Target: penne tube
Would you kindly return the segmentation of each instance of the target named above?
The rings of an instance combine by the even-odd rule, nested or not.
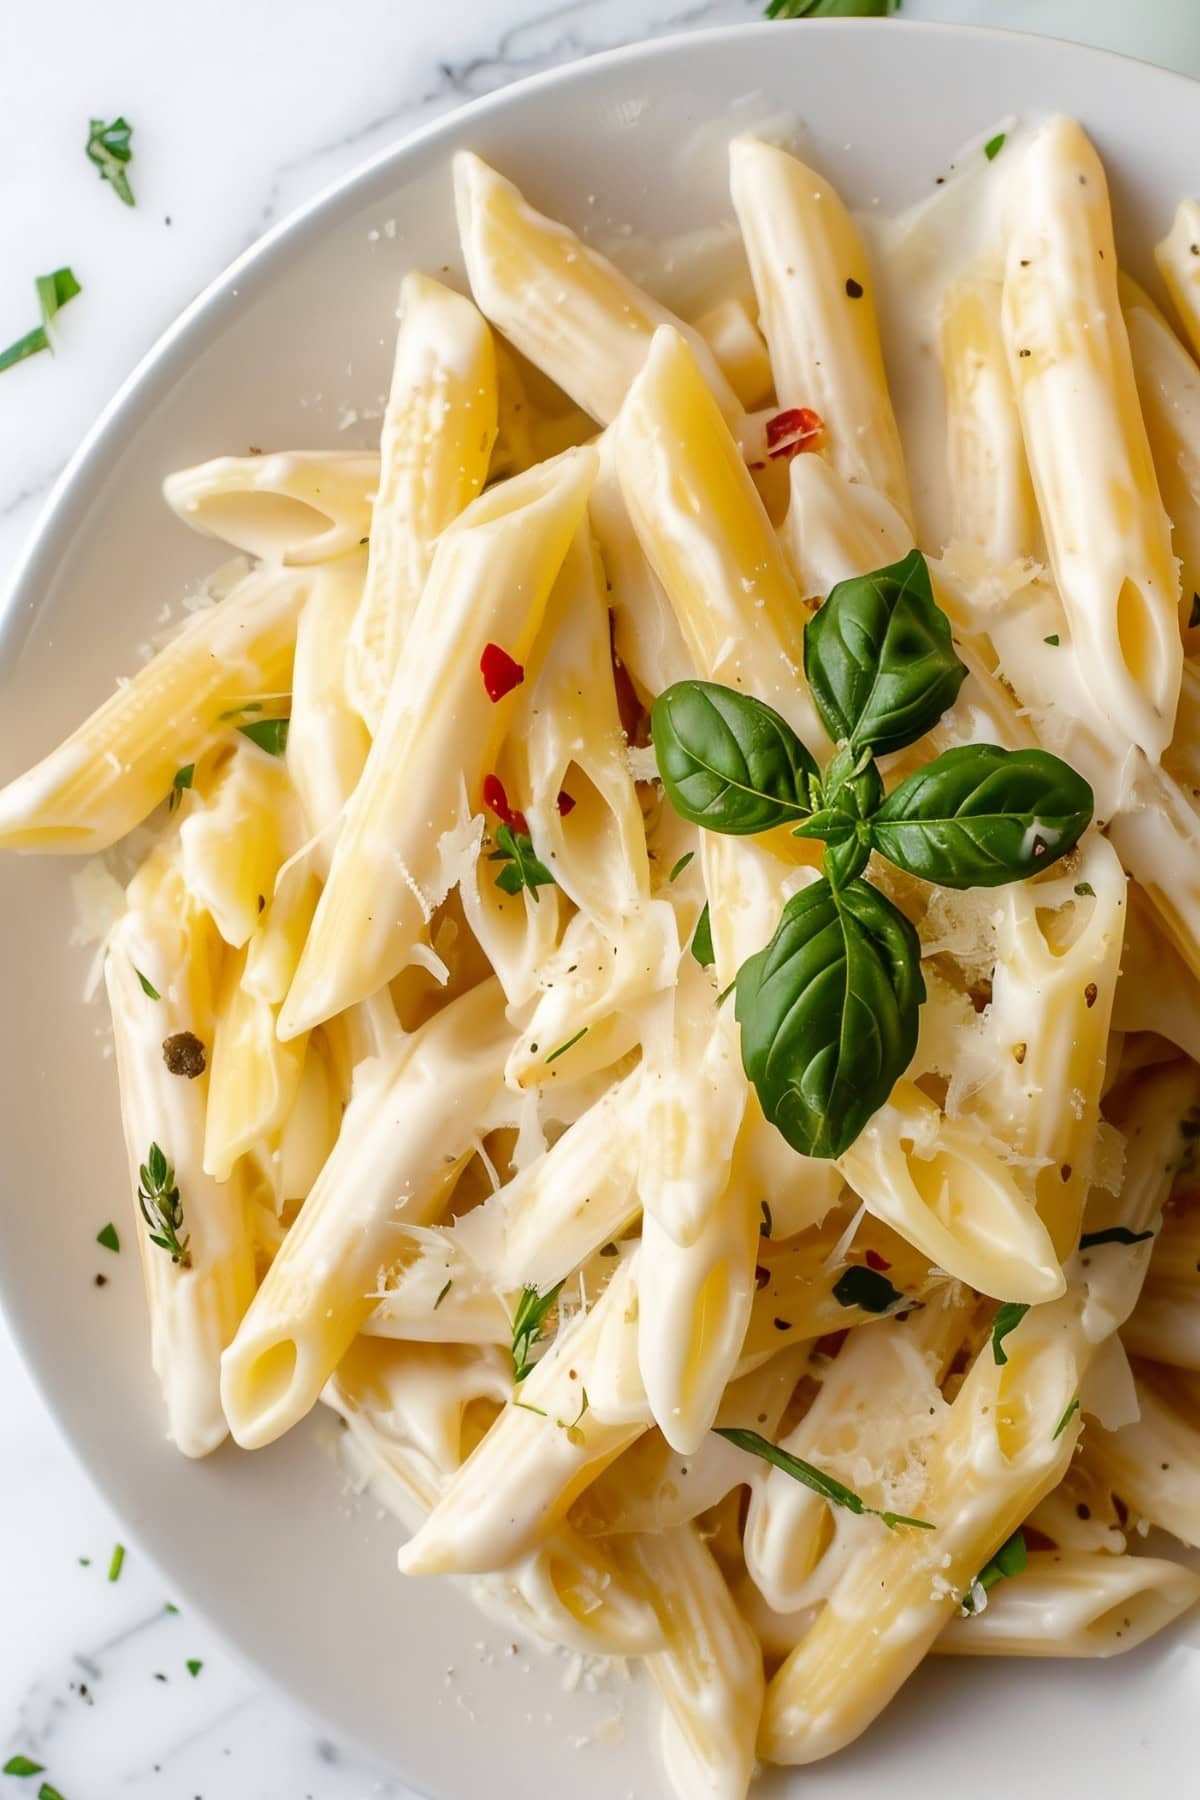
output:
[[[1109,1485],[1090,1468],[1085,1457],[1077,1456],[1059,1484],[1033,1509],[1026,1524],[1057,1549],[1073,1553],[1119,1555],[1126,1549],[1126,1539],[1117,1505]]]
[[[1194,246],[1200,241],[1200,202],[1186,197],[1179,202],[1170,232],[1155,246],[1155,262],[1194,352],[1200,358],[1200,258]]]
[[[587,1538],[564,1523],[536,1550],[503,1571],[475,1578],[471,1586],[484,1611],[501,1621],[530,1632],[543,1643],[592,1657],[641,1657],[657,1653],[663,1646],[663,1634],[649,1599],[624,1578],[603,1542]]]
[[[278,757],[239,737],[236,750],[217,766],[209,792],[198,794],[179,827],[181,867],[189,890],[209,913],[225,942],[237,949],[247,944],[256,931],[285,860],[294,853],[302,837],[300,810],[285,767]]]
[[[585,523],[570,547],[548,606],[542,632],[547,643],[540,665],[513,723],[511,749],[521,771],[517,797],[527,816],[535,849],[569,899],[611,936],[619,933],[626,918],[649,901],[649,872],[643,819],[629,765],[611,670],[609,625],[596,554]]]
[[[608,592],[614,652],[630,676],[638,693],[650,700],[674,681],[690,677],[694,668],[676,618],[634,529],[621,487],[618,469],[617,433],[605,432],[599,442],[599,472],[590,498],[589,517],[602,561]]]
[[[1179,586],[1170,537],[1139,402],[1117,288],[1117,266],[1104,172],[1097,154],[1078,124],[1054,118],[1033,132],[1010,191],[1009,236],[1003,298],[1003,329],[1048,553],[1086,683],[1113,730],[1156,762],[1171,738],[1180,682]],[[1108,496],[1098,514],[1094,496]]]
[[[841,477],[875,490],[907,521],[912,511],[899,435],[888,392],[873,298],[873,276],[859,231],[836,191],[817,173],[786,152],[751,137],[736,137],[730,145],[730,186],[747,253],[781,407],[814,409],[824,424],[825,453]]]
[[[719,1504],[734,1489],[747,1483],[754,1473],[742,1451],[714,1433],[709,1433],[695,1452],[676,1452],[658,1430],[651,1430],[635,1442],[586,1491],[572,1511],[572,1522],[589,1534],[605,1536],[616,1533],[664,1531],[692,1521]],[[716,1425],[732,1428],[754,1428],[773,1438],[807,1360],[807,1345],[794,1345],[727,1387],[717,1414]]]
[[[669,901],[652,901],[629,918],[619,938],[610,937],[580,912],[564,930],[560,945],[535,974],[539,996],[519,1035],[506,1073],[511,1087],[525,1089],[578,1079],[614,1065],[641,1041],[648,1005],[674,982],[681,954],[675,915]]]
[[[1078,1415],[1068,1416],[1079,1382],[1083,1355],[1078,1304],[1070,1296],[1058,1304],[1034,1308],[1006,1339],[1007,1363],[999,1366],[986,1346],[924,1448],[924,1483],[914,1514],[932,1522],[935,1530],[887,1529],[877,1520],[862,1520],[863,1552],[849,1562],[811,1627],[768,1685],[759,1742],[760,1754],[777,1763],[808,1764],[834,1752],[856,1737],[882,1710],[946,1626],[978,1572],[1064,1472],[1071,1459],[1079,1431]]]
[[[273,1155],[280,1203],[284,1208],[306,1199],[338,1139],[343,1113],[341,1088],[324,1032],[309,1036],[294,1103],[280,1131]]]
[[[214,1022],[204,1136],[203,1168],[215,1180],[228,1182],[238,1158],[281,1132],[298,1098],[306,1058],[307,1036],[284,1044],[276,1036],[274,1007],[244,986],[245,950],[226,961]]]
[[[766,407],[774,392],[774,378],[766,343],[746,304],[735,296],[717,302],[694,321],[696,329],[706,342],[741,405],[748,410]]]
[[[183,521],[203,535],[218,538],[276,567],[306,567],[357,551],[371,531],[373,501],[381,476],[379,458],[375,453],[320,451],[221,457],[169,475],[162,486],[166,502]]]
[[[142,1169],[153,1161],[153,1146],[159,1147],[167,1165],[162,1192],[176,1190],[183,1217],[175,1235],[184,1252],[178,1258],[151,1237],[163,1235],[135,1197],[136,1229],[150,1320],[151,1360],[165,1400],[168,1435],[185,1455],[198,1458],[214,1450],[228,1434],[219,1396],[220,1356],[234,1336],[254,1291],[254,1256],[242,1190],[236,1181],[215,1181],[203,1171],[203,1152],[208,1074],[173,1074],[164,1059],[164,1042],[185,1032],[209,1046],[212,1041],[212,971],[221,955],[220,939],[184,887],[176,860],[160,848],[138,874],[129,891],[129,908],[111,936],[105,965],[131,1183],[136,1197],[148,1189]],[[142,977],[154,988],[159,998],[149,998]],[[158,1210],[152,1199],[146,1203],[157,1221]]]
[[[566,1130],[549,1149],[526,1166],[488,1201],[459,1222],[454,1235],[502,1292],[529,1286],[543,1293],[619,1236],[638,1217],[639,1205],[636,1182],[641,1131],[642,1074],[637,1070],[613,1085]]]
[[[452,1228],[408,1226],[396,1229],[397,1254],[390,1265],[375,1308],[361,1329],[364,1335],[419,1342],[511,1345],[512,1331],[510,1315],[494,1277],[479,1266],[461,1232]],[[488,1202],[467,1217],[478,1217]]]
[[[827,1369],[810,1408],[780,1442],[782,1449],[850,1482],[871,1503],[901,1508],[915,1479],[910,1464],[920,1465],[925,1444],[946,1409],[938,1385],[967,1336],[975,1302],[957,1285],[910,1314],[884,1319],[875,1331],[853,1333]],[[864,1531],[854,1516],[839,1511],[781,1469],[765,1466],[755,1474],[744,1530],[743,1552],[750,1577],[773,1610],[786,1615],[823,1601],[861,1547]]]
[[[399,324],[390,392],[382,426],[379,481],[372,511],[367,579],[350,634],[346,657],[346,681],[352,700],[373,735],[378,731],[389,689],[430,568],[436,540],[483,488],[497,431],[497,368],[491,332],[471,302],[423,274],[407,275],[400,290]]]
[[[1186,1545],[1200,1548],[1200,1377],[1188,1370],[1141,1362],[1134,1365],[1139,1418],[1115,1431],[1089,1430],[1086,1451],[1088,1466],[1118,1494],[1134,1516],[1168,1531]]]
[[[1191,617],[1200,587],[1200,370],[1147,295],[1122,273],[1119,287],[1137,387],[1163,500],[1172,528],[1173,550],[1180,563],[1180,594],[1179,621],[1186,651],[1200,649],[1200,632]]]
[[[682,336],[666,327],[660,329],[624,406],[616,428],[619,478],[629,515],[650,565],[667,595],[697,672],[705,679],[744,689],[771,704],[787,718],[811,749],[819,751],[826,741],[803,677],[802,631],[805,615],[778,542],[737,447]]]
[[[630,1536],[614,1541],[619,1564],[651,1599],[665,1640],[665,1648],[647,1657],[647,1667],[664,1703],[660,1740],[664,1765],[674,1792],[691,1800],[744,1800],[755,1765],[755,1744],[763,1698],[762,1652],[754,1635],[740,1615],[713,1554],[694,1525],[682,1525],[661,1533]]]
[[[605,424],[615,418],[660,326],[668,324],[685,336],[724,415],[735,420],[742,410],[704,338],[639,289],[611,263],[564,226],[537,213],[515,186],[471,152],[459,151],[453,159],[455,199],[460,240],[473,295],[480,308],[516,348],[594,418]]]
[[[1122,1327],[1122,1341],[1132,1354],[1156,1363],[1200,1372],[1200,1209],[1181,1200],[1166,1209],[1161,1230],[1154,1241],[1146,1277],[1133,1312]],[[1188,1145],[1193,1145],[1200,1118],[1193,1116],[1182,1121]]]
[[[457,892],[468,930],[501,983],[511,1007],[519,1013],[537,996],[543,971],[557,956],[563,934],[564,900],[556,885],[543,885],[534,892],[526,888],[513,896],[497,885],[505,864],[491,861],[490,837],[483,837],[477,818],[473,823],[474,836],[465,849],[468,860]]]
[[[174,639],[41,762],[0,790],[0,847],[42,851],[96,852],[110,846],[144,820],[173,790],[173,776],[232,735],[229,717],[241,701],[289,687],[298,614],[309,590],[309,577],[262,570],[250,574],[220,603],[197,613]]]
[[[348,697],[346,680],[347,638],[363,597],[361,559],[350,558],[317,570],[298,623],[286,757],[287,770],[304,811],[309,836],[316,840],[313,849],[322,873],[328,870],[338,820],[362,773],[369,747],[367,731]]]
[[[1193,1060],[1200,1062],[1200,979],[1167,935],[1154,909],[1134,882],[1127,889],[1127,916],[1120,972],[1113,1009],[1112,1028],[1121,1033],[1152,1031],[1175,1045]]]
[[[501,1084],[510,1035],[498,984],[487,982],[444,1010],[402,1045],[392,1064],[365,1063],[358,1074],[339,1138],[222,1361],[222,1399],[232,1433],[244,1448],[258,1448],[274,1440],[309,1411],[344,1352],[377,1303],[380,1273],[392,1257],[396,1225],[429,1224],[439,1216],[486,1110]]]
[[[549,593],[582,516],[595,468],[594,453],[577,449],[480,496],[442,536],[425,590],[406,639],[405,680],[394,685],[363,774],[348,808],[303,957],[280,1017],[281,1036],[294,1036],[373,993],[407,964],[436,905],[461,871],[440,868],[439,846],[461,821],[463,780],[467,786],[467,810],[474,810],[514,704],[506,694],[513,664],[521,671],[532,649]]]
[[[730,1007],[714,1009],[708,980],[684,966],[676,992],[674,1028],[645,1051],[638,1189],[647,1216],[684,1250],[703,1236],[715,1212],[723,1206],[732,1177],[735,1149],[751,1091],[740,1064],[737,1027]]]
[[[433,1508],[450,1475],[478,1440],[478,1415],[494,1411],[508,1389],[508,1361],[495,1353],[471,1354],[450,1346],[413,1356],[405,1346],[371,1345],[361,1339],[353,1345],[323,1396],[347,1425],[356,1461],[382,1501],[411,1529]],[[563,1524],[536,1550],[502,1572],[472,1581],[472,1596],[492,1616],[547,1643],[585,1655],[642,1656],[662,1647],[662,1636],[650,1603],[624,1581],[604,1547]]]
[[[997,892],[995,920],[997,958],[992,979],[992,999],[983,1021],[982,1047],[989,1073],[965,1104],[999,1140],[1031,1165],[1038,1213],[1049,1232],[1059,1259],[1069,1256],[1075,1245],[1092,1170],[1092,1148],[1098,1123],[1110,1023],[1122,949],[1127,884],[1116,853],[1102,837],[1092,832],[1068,874],[1047,882],[1013,884]]]
[[[982,1293],[1004,1300],[1029,1303],[1052,1300],[1064,1291],[1064,1279],[1050,1236],[1010,1163],[1004,1161],[970,1122],[948,1118],[910,1082],[903,1079],[836,1166],[875,1217],[884,1221],[934,1263]]]
[[[591,1388],[606,1319],[624,1312],[629,1291],[626,1281],[613,1281],[588,1312],[560,1330],[553,1343],[479,1445],[455,1475],[425,1524],[399,1553],[399,1567],[407,1574],[473,1573],[501,1569],[532,1550],[560,1523],[583,1490],[645,1429],[646,1420],[611,1424],[591,1405],[584,1407],[584,1393]]]
[[[1158,1558],[1126,1555],[1112,1556],[1054,1551],[1032,1551],[1023,1572],[996,1585],[978,1615],[951,1618],[932,1648],[940,1655],[1102,1658],[1131,1651],[1178,1619],[1200,1599],[1200,1575],[1183,1565]]]
[[[735,1179],[716,1202],[697,1236],[685,1248],[651,1213],[644,1214],[639,1262],[638,1361],[645,1393],[654,1418],[668,1443],[679,1452],[696,1452],[714,1421],[742,1349],[756,1289],[755,1273],[761,1211],[758,1198]]]
[[[800,594],[825,597],[838,582],[900,561],[913,547],[911,529],[889,500],[872,488],[845,478],[831,462],[818,455],[797,455],[789,470],[790,504],[780,534],[788,564]]]
[[[955,282],[944,295],[941,322],[941,355],[946,404],[947,462],[954,538],[978,549],[993,565],[1003,566],[1033,554],[1038,542],[1039,524],[1015,391],[1009,371],[1001,320],[1001,291],[999,283],[977,276]]]
[[[1200,1116],[1200,1070],[1185,1060],[1150,1066],[1107,1100],[1106,1111],[1125,1141],[1124,1165],[1117,1195],[1094,1187],[1084,1218],[1084,1240],[1071,1267],[1086,1284],[1085,1330],[1090,1343],[1098,1343],[1125,1326],[1137,1303],[1151,1260],[1154,1234],[1159,1229],[1165,1205],[1181,1169],[1190,1168],[1196,1123]],[[1115,1231],[1132,1233],[1135,1241],[1087,1243],[1086,1238]]]

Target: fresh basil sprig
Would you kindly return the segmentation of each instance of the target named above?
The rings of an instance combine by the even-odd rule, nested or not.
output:
[[[824,842],[824,878],[792,897],[768,946],[741,966],[736,981],[743,1064],[766,1114],[796,1150],[831,1159],[847,1150],[907,1067],[916,1047],[919,1009],[925,998],[918,939],[910,923],[880,891],[861,878],[873,851],[920,879],[951,888],[990,887],[1036,875],[1072,849],[1093,817],[1092,789],[1071,767],[1047,752],[978,744],[949,750],[906,779],[887,798],[875,757],[907,746],[934,726],[955,699],[967,671],[954,652],[949,622],[936,604],[925,559],[915,549],[901,563],[837,585],[805,630],[804,665],[819,713],[838,749],[823,773],[786,721],[760,700],[717,684],[687,680],[670,686],[654,704],[651,723],[659,772],[672,805],[686,820],[713,831],[742,836],[790,825],[795,836]]]
[[[790,898],[771,943],[741,966],[737,977],[735,1009],[740,1026],[743,1063],[766,1115],[793,1147],[813,1157],[833,1158],[849,1148],[911,1060],[917,1041],[919,1008],[925,997],[917,933],[901,912],[878,890],[857,878],[840,888],[823,878]]]

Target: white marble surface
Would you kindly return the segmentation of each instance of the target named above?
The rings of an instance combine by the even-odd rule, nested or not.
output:
[[[270,223],[420,121],[537,68],[654,32],[758,17],[761,0],[336,0],[124,0],[118,14],[89,0],[58,0],[54,8],[23,6],[6,13],[0,95],[7,147],[0,196],[5,256],[0,261],[0,344],[34,324],[33,275],[69,261],[85,288],[62,317],[58,356],[35,358],[0,377],[0,584],[11,571],[57,471],[114,389],[180,308]],[[165,1610],[171,1597],[131,1548],[116,1584],[106,1574],[123,1529],[74,1462],[0,1325],[0,1764],[15,1751],[34,1757],[66,1800],[308,1800],[406,1799],[405,1787],[338,1746],[239,1666],[233,1653],[197,1620]],[[906,0],[903,14],[1037,27],[1110,44],[1200,74],[1200,8],[1191,0]],[[121,207],[81,154],[88,114],[124,112],[135,124],[134,211]],[[38,1783],[0,1783],[32,1798]]]

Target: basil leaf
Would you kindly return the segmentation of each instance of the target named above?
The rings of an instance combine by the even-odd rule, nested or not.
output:
[[[785,721],[764,703],[720,684],[684,680],[669,687],[653,704],[651,726],[659,772],[673,807],[684,819],[713,831],[746,836],[808,817],[812,786],[817,780],[817,766],[807,749]]]
[[[857,1263],[847,1268],[834,1285],[832,1291],[834,1299],[843,1307],[856,1307],[873,1314],[882,1314],[898,1304],[903,1304],[907,1296],[895,1288],[883,1273]]]
[[[911,924],[881,893],[858,879],[836,892],[824,878],[791,897],[770,943],[738,970],[735,1011],[741,1028],[742,1061],[766,1115],[794,1149],[811,1156],[833,1159],[850,1146],[908,1066],[916,1047],[919,1007],[925,997],[918,938]]]
[[[933,727],[955,699],[967,671],[954,652],[949,622],[934,601],[928,567],[919,551],[914,550],[900,563],[839,583],[804,631],[804,669],[823,723],[834,741],[881,754],[909,745]]]
[[[1019,880],[1050,866],[1073,847],[1093,817],[1093,795],[1089,784],[1063,761],[1040,749],[1012,751],[983,743],[951,749],[900,784],[869,823],[873,846],[897,866],[923,879],[949,888],[992,887]]]
[[[691,944],[691,954],[699,966],[706,969],[712,966],[716,960],[712,936],[710,909],[707,902],[701,913],[696,926]]]
[[[825,874],[835,889],[843,889],[865,870],[870,857],[870,843],[861,836],[857,835],[839,842],[827,844],[823,861]]]

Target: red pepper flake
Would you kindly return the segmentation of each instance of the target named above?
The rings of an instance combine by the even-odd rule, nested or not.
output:
[[[499,645],[489,642],[485,647],[480,660],[480,668],[486,692],[493,703],[497,703],[524,681],[525,672],[523,666],[517,662]]]
[[[505,789],[499,777],[492,772],[484,777],[482,792],[484,804],[494,812],[499,819],[520,834],[529,835],[529,828],[524,813],[511,807],[508,801]]]
[[[866,1248],[865,1257],[867,1266],[873,1270],[880,1272],[885,1272],[891,1268],[891,1263],[878,1252],[871,1248]]]
[[[807,407],[785,409],[766,422],[766,437],[768,456],[771,460],[785,459],[790,460],[800,452],[816,449],[824,428],[824,421],[818,413]]]
[[[848,1327],[823,1335],[818,1338],[814,1346],[815,1353],[832,1358],[838,1354],[849,1333]]]
[[[575,799],[564,790],[560,790],[557,796],[557,808],[560,815],[565,818],[575,807],[577,803]]]

